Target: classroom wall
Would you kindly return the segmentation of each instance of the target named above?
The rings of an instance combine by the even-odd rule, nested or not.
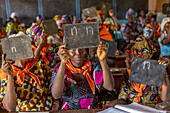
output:
[[[52,18],[57,14],[61,15],[66,14],[76,15],[76,1],[78,0],[0,0],[0,18],[3,18],[4,22],[3,20],[4,24],[7,18],[7,17],[6,2],[9,1],[10,13],[14,11],[18,12],[18,13],[20,17],[20,22],[22,22],[26,24],[27,26],[31,25],[32,22],[35,21],[35,16],[41,13],[41,12],[38,6],[39,6],[40,2],[38,1],[42,1],[42,11],[44,19]],[[143,9],[147,10],[148,8],[148,0],[80,0],[80,13],[82,9],[87,8],[92,6],[96,6],[97,9],[101,9],[108,10],[111,8],[113,8],[113,5],[117,7],[117,15],[118,19],[124,19],[124,16],[126,12],[129,8],[133,8],[136,11],[140,10],[138,9]],[[101,7],[104,6],[101,4],[105,4],[105,7]],[[116,2],[116,5],[112,3]]]

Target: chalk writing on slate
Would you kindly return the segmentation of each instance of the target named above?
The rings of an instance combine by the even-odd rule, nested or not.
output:
[[[98,16],[97,11],[95,6],[88,8],[82,10],[84,16],[91,17],[97,17]]]
[[[106,46],[108,49],[107,56],[110,57],[115,57],[116,50],[117,46],[117,42],[105,40],[103,39],[99,39],[104,43],[102,44],[106,44]]]
[[[12,61],[24,59],[33,58],[33,51],[31,46],[31,42],[29,36],[20,36],[16,37],[8,38],[1,39],[2,44],[3,54],[6,54],[6,60],[14,60]]]
[[[164,3],[162,8],[163,14],[170,14],[170,4],[169,3],[165,3],[165,5]]]
[[[43,28],[46,34],[49,35],[58,34],[58,27],[55,20],[51,19],[47,20],[44,20],[42,23]]]
[[[99,31],[99,26],[97,22],[91,22],[93,23],[88,22],[90,23],[85,23],[71,24],[67,24],[63,26],[64,32],[64,39],[63,41],[65,45],[66,43],[66,48],[69,49],[85,48],[96,47],[100,44]]]
[[[131,83],[136,83],[149,85],[161,87],[163,85],[164,77],[166,69],[166,66],[160,65],[158,61],[145,59],[136,57],[134,57],[132,63],[130,75],[130,79],[129,79]]]

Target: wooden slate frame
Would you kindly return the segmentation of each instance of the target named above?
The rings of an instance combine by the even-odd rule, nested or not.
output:
[[[158,61],[154,60],[150,60],[136,57],[134,57],[132,63],[130,75],[130,78],[129,79],[131,83],[136,83],[149,85],[161,87],[163,84],[165,72],[166,70],[166,66],[160,65]]]
[[[27,37],[26,35],[24,36],[20,36],[16,37],[6,38],[1,39],[2,44],[3,54],[6,54],[6,60],[14,60],[12,61],[19,60],[33,58],[33,52],[30,39],[28,35]]]
[[[100,43],[99,28],[99,24],[96,22],[88,22],[90,23],[85,23],[71,24],[67,24],[63,26],[64,32],[64,36],[63,43],[66,44],[66,48],[69,49],[75,49],[80,48],[78,49],[85,48],[98,47],[98,46]]]
[[[48,19],[50,20],[45,20],[42,22],[42,26],[46,34],[49,35],[58,34],[58,27],[55,20],[53,19]]]

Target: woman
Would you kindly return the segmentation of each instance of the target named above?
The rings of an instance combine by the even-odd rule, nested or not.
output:
[[[107,50],[106,46],[103,44],[101,42],[97,50],[97,52],[98,58],[99,56],[99,62],[96,62],[92,61],[86,59],[87,55],[87,53],[86,49],[67,50],[65,45],[60,46],[58,53],[59,56],[61,60],[61,63],[57,65],[54,71],[53,70],[53,74],[51,82],[51,88],[52,94],[54,99],[60,99],[61,103],[61,108],[62,110],[75,109],[90,109],[94,108],[97,102],[97,96],[100,92],[102,89],[106,89],[112,91],[114,87],[114,80],[109,69],[108,64],[107,66],[105,55],[106,57]],[[100,62],[101,66],[99,63]]]
[[[139,57],[147,59],[151,59],[152,55],[155,50],[151,41],[145,38],[141,35],[136,40],[136,41],[128,45],[127,50],[127,54],[125,62],[126,63],[127,71],[124,73],[125,77],[124,81],[122,83],[121,90],[117,100],[114,100],[107,104],[106,103],[106,107],[112,107],[116,105],[117,104],[128,104],[133,102],[137,102],[141,104],[147,105],[151,105],[156,104],[162,101],[166,101],[170,99],[170,97],[168,97],[168,88],[170,88],[169,81],[167,75],[165,75],[164,81],[162,87],[151,86],[143,84],[134,83],[130,83],[129,79],[131,67],[132,59],[134,57]],[[167,61],[165,60],[159,61],[160,63],[160,64],[168,66],[167,65]],[[162,76],[164,76],[163,74]]]
[[[39,61],[37,58],[33,58],[20,60],[16,60],[14,64],[9,63],[9,61],[5,60],[4,54],[2,57],[2,64],[0,72],[1,87],[0,102],[0,106],[5,108],[8,111],[46,111],[50,110],[53,102],[51,92],[48,90],[51,77],[51,72],[50,68],[40,59]]]

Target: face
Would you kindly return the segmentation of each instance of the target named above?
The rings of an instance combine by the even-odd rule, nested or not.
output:
[[[37,16],[36,19],[36,23],[37,21],[39,25],[40,24],[42,20],[41,16]]]
[[[13,16],[15,17],[13,18],[14,22],[18,22],[18,17],[17,16]]]
[[[26,59],[20,60],[24,62],[29,62],[33,60],[35,58],[28,58],[30,59]]]
[[[133,22],[134,21],[134,17],[131,13],[130,16],[129,14],[127,18],[128,22]]]
[[[169,22],[165,24],[164,28],[166,32],[167,33],[168,33],[170,26],[170,22]]]
[[[38,46],[39,45],[41,41],[41,37],[39,36],[37,36],[35,41],[35,45]],[[45,40],[46,43],[44,43],[44,47],[47,46],[47,38],[45,38],[46,42]]]
[[[129,53],[126,53],[126,60],[125,58],[126,67],[129,69],[131,69],[132,57]]]
[[[141,10],[140,13],[141,16],[144,16],[145,15],[145,11],[143,10]]]
[[[154,23],[156,20],[156,18],[151,18],[151,23]]]
[[[79,49],[69,50],[69,57],[72,63],[75,67],[79,67],[83,66],[83,64],[86,59],[87,53],[87,49],[83,48],[85,49]]]

